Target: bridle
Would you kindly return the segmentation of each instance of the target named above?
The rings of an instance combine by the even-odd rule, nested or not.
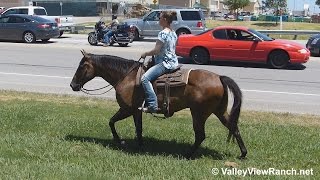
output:
[[[123,79],[128,76],[129,73],[131,72],[137,67],[143,64],[144,64],[145,58],[141,58],[141,56],[138,61],[139,63],[134,66],[132,66],[129,70],[122,78],[117,81],[114,86],[113,86],[110,84],[107,85],[103,87],[94,89],[87,89],[82,86],[80,90],[84,93],[90,95],[102,95],[110,91],[115,87],[121,82],[122,82]],[[100,90],[110,87],[108,86],[112,86],[113,87],[111,87],[107,90],[105,92],[99,93],[91,93],[91,92]],[[141,59],[143,59],[142,63],[141,60]]]

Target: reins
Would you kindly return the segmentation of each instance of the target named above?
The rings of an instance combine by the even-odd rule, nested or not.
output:
[[[132,66],[126,74],[119,80],[118,80],[116,84],[106,91],[102,93],[91,93],[89,92],[101,90],[106,88],[112,85],[110,84],[100,88],[92,89],[88,89],[81,87],[81,91],[86,94],[91,95],[102,95],[110,91],[120,83],[128,74],[141,64],[140,60],[144,58],[142,58],[140,57],[138,61],[140,63],[136,65],[138,66]],[[144,62],[145,61],[141,62],[144,63]]]
[[[96,91],[107,88],[108,87],[112,85],[110,84],[108,85],[100,88],[89,90],[91,89],[87,89],[82,87],[81,90],[83,92],[89,95],[101,95],[106,93],[112,90],[114,88],[112,87],[106,91],[102,93],[89,93],[92,91]]]

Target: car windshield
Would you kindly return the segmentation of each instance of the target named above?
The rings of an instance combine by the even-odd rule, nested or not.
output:
[[[272,41],[275,39],[271,38],[265,34],[264,34],[252,29],[248,29],[248,31],[254,34],[260,38],[265,41]]]

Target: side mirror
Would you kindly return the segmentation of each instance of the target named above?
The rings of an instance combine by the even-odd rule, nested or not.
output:
[[[258,37],[254,37],[253,40],[255,42],[260,42],[261,41]]]

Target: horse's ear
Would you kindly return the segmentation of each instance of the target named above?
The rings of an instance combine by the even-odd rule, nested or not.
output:
[[[84,49],[82,49],[81,52],[82,53],[84,57],[88,58],[89,56],[87,52],[86,53]]]

